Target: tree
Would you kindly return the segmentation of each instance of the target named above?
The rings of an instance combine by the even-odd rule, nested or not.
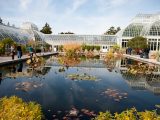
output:
[[[42,30],[39,31],[43,33],[46,34],[51,34],[52,33],[51,28],[47,22],[44,27],[43,26]]]
[[[116,44],[112,47],[114,52],[118,52],[120,50],[120,46]]]
[[[4,45],[1,41],[0,43],[0,56],[3,52],[4,54]]]
[[[2,21],[1,17],[0,20],[0,24],[3,24]]]
[[[63,32],[59,33],[62,34],[66,34]]]
[[[7,26],[10,26],[10,23],[8,21]]]
[[[95,116],[97,117],[93,119],[96,120],[138,120],[136,119],[141,120],[159,120],[160,116],[160,115],[159,115],[157,110],[151,110],[153,111],[147,110],[139,112],[140,111],[136,110],[136,108],[132,108],[127,110],[120,112],[122,113],[116,113],[112,114],[108,111],[104,112],[100,112],[98,116]]]
[[[117,32],[118,32],[122,29],[120,27],[117,27]]]
[[[43,46],[47,49],[45,50],[49,50],[51,46],[51,45],[47,43],[43,44],[46,46]]]
[[[61,34],[75,34],[72,32],[60,32],[62,33],[58,33]]]
[[[122,29],[120,27],[117,27],[115,30],[115,27],[111,26],[113,27],[111,27],[103,34],[108,35],[114,35]]]
[[[100,51],[100,46],[95,46],[95,49],[98,51]]]
[[[1,41],[0,42],[0,53],[3,54],[7,51],[5,50],[9,50],[11,46],[12,45],[16,46],[16,43],[10,38],[5,38]]]
[[[14,96],[12,96],[8,98],[6,97],[4,97],[0,99],[0,114],[1,112],[0,119],[3,120],[12,120],[10,119],[15,120],[19,120],[17,119],[24,120],[41,120],[43,119],[43,115],[40,104],[33,102],[26,102],[21,99],[21,98]]]
[[[9,45],[10,46],[16,44],[11,38],[4,38],[1,42],[5,45]]]
[[[72,32],[67,32],[64,34],[75,34]]]
[[[77,43],[70,43],[63,45],[63,50],[66,54],[66,57],[77,57],[80,52],[81,48],[81,44]]]
[[[63,45],[59,45],[61,46],[58,46],[58,51],[62,52],[63,50]]]
[[[147,43],[147,39],[143,37],[139,36],[138,36],[136,37],[135,37],[128,41],[127,46],[133,49],[143,49],[148,47]]]

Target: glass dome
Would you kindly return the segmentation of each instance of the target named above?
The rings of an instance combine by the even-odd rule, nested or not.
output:
[[[41,42],[43,39],[43,34],[38,31],[29,29],[23,29],[15,28],[8,26],[4,25],[0,25],[0,40],[4,39],[5,38],[10,38],[14,40],[15,42],[23,44],[26,44],[28,40],[34,40],[38,42]]]
[[[158,21],[157,21],[152,24],[148,33],[148,36],[160,36],[160,20]]]
[[[158,13],[154,14],[141,14],[135,15],[137,16],[133,19],[132,20],[131,22],[124,30],[121,37],[130,37],[130,38],[138,36],[148,37],[149,36],[160,36],[160,14]]]
[[[144,24],[138,23],[133,23],[129,25],[125,28],[125,29],[122,35],[124,37],[133,37],[140,36],[142,31],[144,27]]]
[[[30,22],[26,22],[21,25],[21,29],[27,29],[34,30],[38,31],[38,27],[34,24]]]

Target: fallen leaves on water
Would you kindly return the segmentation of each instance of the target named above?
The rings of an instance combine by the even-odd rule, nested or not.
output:
[[[95,111],[90,111],[87,109],[81,109],[81,112],[86,115],[91,117],[91,116],[95,117],[97,115],[93,112]]]
[[[115,89],[107,89],[106,91],[102,92],[102,95],[106,95],[114,99],[114,101],[118,102],[123,99],[127,98],[128,93],[124,92],[121,92]]]
[[[63,116],[59,115],[59,114],[57,110],[57,115],[53,114],[52,116],[54,119],[54,120],[59,118],[59,116],[63,117],[60,119],[65,120],[79,120],[83,118],[83,117],[87,117],[92,118],[96,117],[96,115],[94,111],[91,111],[85,108],[84,108],[80,110],[79,110],[74,107],[73,107],[68,111],[66,111],[61,114],[65,113],[64,114]]]
[[[73,108],[69,111],[69,115],[67,116],[75,116],[76,117],[77,116],[79,112],[76,108]]]
[[[131,74],[150,74],[155,70],[155,66],[150,66],[147,64],[140,64],[136,65],[129,65],[128,68],[127,72]]]

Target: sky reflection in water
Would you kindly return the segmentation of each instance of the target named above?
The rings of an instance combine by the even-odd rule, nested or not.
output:
[[[132,75],[125,74],[127,64],[137,64],[137,61],[126,60],[126,59],[110,62],[112,64],[107,64],[100,60],[89,60],[83,61],[75,67],[64,68],[64,70],[60,71],[63,67],[62,65],[58,64],[58,62],[52,58],[52,62],[49,58],[47,61],[46,67],[36,70],[28,69],[28,66],[24,63],[20,63],[16,65],[5,66],[0,68],[0,97],[16,95],[22,98],[26,101],[35,101],[41,104],[44,112],[47,119],[53,118],[52,114],[56,114],[60,118],[64,116],[66,112],[70,110],[74,107],[79,110],[84,109],[92,110],[96,112],[108,110],[112,112],[119,112],[128,108],[135,107],[139,110],[151,109],[155,109],[155,105],[160,103],[160,95],[159,97],[160,89],[160,76],[158,75],[153,79],[154,75],[148,78],[144,76],[139,77],[138,75],[130,76]],[[73,74],[95,76],[98,80],[81,80],[71,79],[66,76]],[[31,87],[33,88],[19,89],[17,88],[17,84],[25,85],[26,82],[31,82],[35,84],[27,87]],[[157,65],[154,74],[156,74],[158,70],[158,66]],[[123,96],[121,100],[119,96]],[[127,94],[124,97],[123,94]],[[120,99],[118,101],[114,99]]]

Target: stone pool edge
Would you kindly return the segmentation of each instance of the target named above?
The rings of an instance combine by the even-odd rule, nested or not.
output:
[[[140,58],[140,56],[138,55],[133,55],[123,54],[124,57],[128,58],[139,61],[145,63],[149,63],[157,65],[160,65],[160,62],[156,61],[156,59],[152,59]]]

